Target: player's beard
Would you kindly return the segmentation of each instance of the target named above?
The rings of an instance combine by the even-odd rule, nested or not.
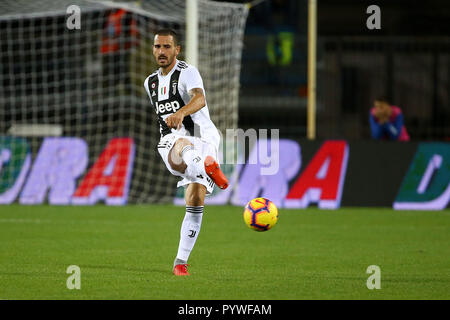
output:
[[[167,56],[163,56],[167,59],[163,60],[160,60],[161,57],[158,57],[157,62],[158,60],[158,65],[163,68],[166,68],[172,64],[174,59],[174,56],[171,57]],[[161,62],[164,61],[166,62]]]

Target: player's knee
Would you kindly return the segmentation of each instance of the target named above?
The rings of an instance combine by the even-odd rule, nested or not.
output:
[[[177,155],[181,157],[181,155],[182,151],[185,146],[189,145],[193,146],[193,144],[187,139],[183,138],[179,138],[175,143],[173,149],[175,151]]]
[[[187,167],[182,158],[182,157],[181,153],[183,148],[187,145],[192,145],[192,143],[188,140],[184,138],[179,138],[175,143],[169,153],[168,162],[172,169],[178,172],[184,173]]]
[[[184,173],[187,167],[187,166],[184,162],[181,157],[177,156],[175,152],[170,152],[169,154],[168,161],[170,166],[172,170],[182,173]]]

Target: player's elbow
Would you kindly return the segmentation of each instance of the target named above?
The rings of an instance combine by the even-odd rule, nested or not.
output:
[[[192,100],[190,101],[192,102],[196,105],[197,109],[200,109],[206,106],[206,101],[204,93],[202,89],[200,88],[195,88],[189,91],[189,95],[190,95]]]
[[[195,110],[194,112],[195,112],[201,109],[206,106],[206,100],[204,99],[198,99],[198,101],[197,99],[193,105]]]
[[[378,140],[382,138],[382,134],[377,132],[378,133],[372,133],[372,138],[376,140]]]
[[[371,124],[370,130],[372,138],[375,139],[380,139],[382,135],[382,131],[374,125]]]
[[[203,94],[198,96],[198,101],[197,99],[199,107],[202,108],[206,105],[206,100]]]
[[[205,96],[202,91],[198,90],[195,94],[195,100],[197,100],[197,104],[200,106],[204,107],[206,105],[206,101]]]

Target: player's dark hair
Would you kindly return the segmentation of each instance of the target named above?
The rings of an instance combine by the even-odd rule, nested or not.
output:
[[[179,46],[179,39],[178,34],[172,29],[166,28],[164,29],[160,29],[154,34],[156,35],[169,36],[169,35],[173,37],[174,43],[175,46]]]
[[[390,99],[386,96],[378,96],[373,100],[381,102],[386,102],[384,103],[390,104]]]

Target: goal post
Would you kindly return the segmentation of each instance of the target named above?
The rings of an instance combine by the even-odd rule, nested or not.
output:
[[[180,35],[182,46],[181,61],[186,59],[186,44],[192,45],[186,33],[187,9],[185,0],[144,0],[137,2],[71,0],[2,0],[0,7],[0,204],[4,195],[8,194],[8,201],[20,201],[24,189],[35,172],[40,173],[34,167],[42,154],[43,164],[51,162],[43,153],[43,147],[52,147],[58,164],[71,163],[65,170],[72,174],[73,190],[79,204],[85,194],[75,192],[82,185],[92,191],[92,198],[105,200],[105,189],[94,190],[90,184],[96,176],[111,176],[117,166],[125,166],[117,172],[130,172],[122,186],[127,188],[126,202],[133,203],[171,202],[176,193],[177,178],[169,174],[156,149],[160,136],[156,116],[143,85],[145,78],[159,67],[153,59],[152,48],[154,33],[160,28],[172,28]],[[248,8],[242,4],[196,0],[198,14],[197,44],[198,50],[197,65],[204,82],[211,118],[221,132],[231,128],[237,128],[239,84],[244,31]],[[26,189],[31,191],[27,199],[41,203],[50,199],[47,193],[55,189],[58,182],[50,179],[38,179],[42,184]],[[68,6],[79,6],[81,17],[79,29],[68,29]],[[11,156],[31,160],[31,165],[22,171],[12,167]],[[133,157],[132,168],[116,154],[126,153]],[[20,176],[28,178],[17,185],[18,177],[14,172],[23,172]],[[74,161],[73,152],[79,152],[79,161]],[[123,203],[123,199],[112,199],[111,203]],[[45,175],[54,177],[56,172],[48,171]],[[110,184],[117,184],[113,173]],[[61,144],[54,142],[73,137]],[[114,157],[108,158],[112,149],[115,153]],[[41,192],[35,198],[33,192]]]
[[[313,141],[316,137],[316,65],[317,29],[317,0],[308,0],[308,45],[307,88],[307,138]]]
[[[198,66],[198,0],[186,0],[186,62],[194,66]]]

